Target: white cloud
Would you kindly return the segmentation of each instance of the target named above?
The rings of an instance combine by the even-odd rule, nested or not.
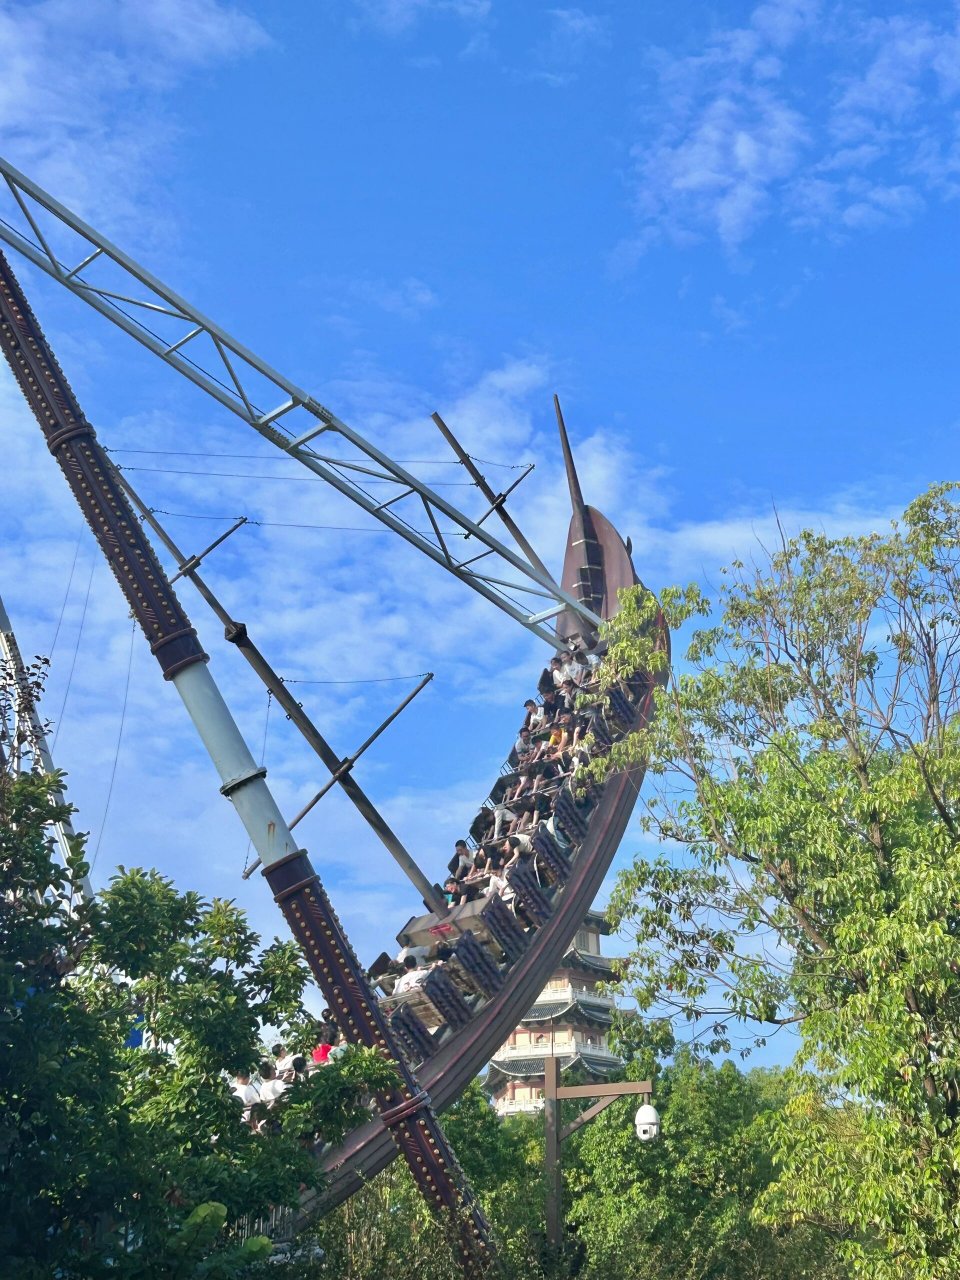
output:
[[[604,15],[590,14],[577,7],[550,9],[546,15],[549,20],[548,28],[533,52],[534,69],[530,76],[555,86],[563,86],[575,79],[579,68],[591,51],[607,47],[610,40],[609,20]]]
[[[301,472],[233,426],[156,412],[101,425],[100,435],[125,465],[239,473],[237,478],[128,471],[150,504],[174,512],[249,517],[269,522],[235,534],[205,565],[205,575],[286,677],[309,680],[358,680],[436,670],[437,679],[390,732],[409,747],[400,777],[384,768],[390,751],[365,756],[357,775],[425,867],[440,875],[454,837],[461,834],[495,775],[542,656],[539,646],[484,602],[385,530],[364,534],[276,527],[273,522],[377,527],[320,483],[300,482]],[[247,839],[217,792],[215,778],[169,685],[164,684],[138,636],[118,780],[94,878],[102,883],[116,862],[153,864],[204,893],[236,893],[263,931],[278,928],[260,881],[238,881]],[[96,841],[116,746],[130,632],[125,607],[89,536],[84,533],[55,655],[45,712],[58,715],[71,667],[76,662],[55,759],[70,773],[70,794]],[[0,403],[11,451],[0,479],[0,583],[26,653],[49,651],[77,544],[78,516],[67,487],[5,369],[0,377]],[[305,826],[305,837],[359,948],[368,957],[388,941],[382,921],[396,929],[419,904],[350,807],[333,796]],[[451,396],[444,408],[456,428],[482,457],[514,459],[534,445],[533,396],[545,400],[543,363],[511,359]],[[337,398],[344,412],[399,457],[450,458],[429,417],[423,395],[406,387],[396,394],[396,412],[372,411],[370,386],[342,384]],[[341,754],[356,746],[412,685],[295,685],[297,695]],[[266,696],[185,585],[180,591],[213,659],[213,669],[256,756],[263,740]],[[285,813],[294,813],[326,775],[275,708],[266,749],[270,778]],[[496,690],[494,710],[484,698],[484,732],[501,720],[486,768],[476,777],[474,733],[458,751],[456,723],[469,726],[484,688]],[[439,490],[478,515],[486,504],[455,466],[417,467],[440,486],[457,479],[464,487]],[[186,553],[202,548],[225,524],[168,517],[166,523]],[[123,448],[197,449],[262,454],[254,459],[190,459],[123,453]],[[549,559],[557,561],[566,524],[563,512],[557,521],[540,521]],[[97,566],[85,608],[89,566]]]
[[[675,58],[662,51],[656,56],[657,94],[648,136],[634,147],[636,206],[642,229],[617,249],[621,268],[664,239],[680,246],[715,237],[730,254],[736,253],[769,219],[778,219],[796,231],[818,231],[835,237],[906,222],[921,214],[932,194],[957,195],[960,152],[955,101],[960,93],[960,27],[955,16],[939,20],[903,15],[865,20],[852,5],[838,4],[825,13],[808,0],[781,0],[756,6],[744,27],[717,31],[697,54]]]
[[[265,48],[270,40],[258,22],[222,0],[87,0],[43,0],[27,5],[11,0],[0,0],[0,127],[6,156],[84,217],[113,231],[142,232],[145,218],[141,195],[162,166],[181,124],[164,99],[186,76]],[[153,235],[164,221],[159,216],[149,232]]]
[[[348,292],[359,301],[405,319],[412,319],[437,306],[440,300],[432,288],[417,277],[409,276],[396,283],[389,283],[381,279],[366,279],[354,281],[348,286]]]
[[[450,16],[473,23],[481,23],[489,17],[492,6],[491,0],[354,0],[354,4],[368,23],[391,35],[396,35],[409,30],[422,20],[431,16]]]

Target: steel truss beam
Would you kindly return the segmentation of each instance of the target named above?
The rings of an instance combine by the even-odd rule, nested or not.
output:
[[[315,399],[238,341],[1,157],[0,175],[14,202],[13,214],[20,226],[0,217],[0,239],[84,301],[236,415],[263,437],[553,647],[562,647],[562,642],[543,622],[566,607],[576,611],[590,628],[598,627],[600,618],[556,584],[537,557],[510,549]],[[479,569],[476,555],[457,555],[449,544],[450,535],[474,540],[498,558]],[[433,533],[420,531],[396,509],[411,497],[414,513],[425,512]],[[533,610],[526,600],[530,595],[556,603],[556,611]],[[385,497],[367,492],[370,480],[390,488]],[[362,457],[337,456],[336,444],[345,443]],[[324,435],[334,448],[318,453],[312,444]],[[54,246],[53,239],[69,241],[69,247]],[[441,530],[440,519],[454,528]],[[503,577],[511,569],[515,578]]]

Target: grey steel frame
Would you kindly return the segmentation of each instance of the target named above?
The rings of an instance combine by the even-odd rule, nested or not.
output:
[[[43,724],[39,717],[21,653],[10,619],[0,597],[0,657],[4,670],[0,672],[0,679],[6,679],[12,684],[10,736],[15,745],[6,766],[14,773],[22,772],[24,761],[19,751],[25,747],[31,767],[49,775],[55,771]],[[75,832],[70,819],[66,818],[52,825],[53,835],[61,860],[66,864]],[[80,895],[83,900],[93,898],[93,890],[88,874],[80,880]],[[53,795],[58,803],[66,803],[64,793],[58,788]],[[3,767],[3,752],[0,748],[0,767]]]
[[[24,221],[21,230],[0,217],[0,239],[88,304],[240,418],[263,437],[493,603],[549,645],[562,649],[563,643],[545,623],[569,607],[595,628],[601,620],[554,581],[538,559],[511,550],[376,446],[336,417],[330,410],[235,339],[0,156],[0,173]],[[42,229],[38,206],[83,242],[83,257],[70,267],[57,256]],[[345,441],[364,456],[364,461],[316,453],[309,443],[326,433]],[[397,504],[416,494],[433,530],[432,537],[417,529],[395,511]],[[124,291],[98,286],[89,273],[100,260],[108,260],[124,274]],[[457,557],[447,543],[451,535],[473,539],[484,548],[479,556]],[[523,577],[520,583],[474,565],[490,554]],[[167,341],[145,323],[149,316],[178,327],[174,341]],[[365,490],[363,479],[389,483],[396,488],[381,502]],[[258,392],[283,397],[266,412],[255,405]],[[515,596],[540,598],[549,604],[537,612]],[[437,516],[455,525],[453,530],[442,531]]]

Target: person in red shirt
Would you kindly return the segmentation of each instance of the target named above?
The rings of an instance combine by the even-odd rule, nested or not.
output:
[[[334,1043],[335,1033],[332,1027],[324,1027],[320,1030],[318,1043],[314,1048],[311,1055],[313,1063],[326,1066]]]

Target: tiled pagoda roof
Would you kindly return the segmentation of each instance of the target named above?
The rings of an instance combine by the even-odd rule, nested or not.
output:
[[[489,1066],[485,1083],[488,1088],[496,1088],[503,1080],[535,1078],[544,1074],[544,1056],[493,1059]],[[561,1074],[580,1068],[595,1076],[605,1077],[621,1067],[619,1061],[610,1057],[593,1055],[588,1052],[578,1052],[570,1055],[557,1055]]]

